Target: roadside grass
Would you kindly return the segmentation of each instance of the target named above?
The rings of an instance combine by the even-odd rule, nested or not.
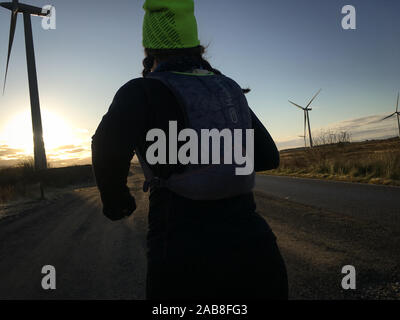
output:
[[[37,173],[35,172],[33,159],[29,159],[19,163],[17,166],[0,168],[0,204],[26,197],[32,197],[32,190],[40,181]],[[94,185],[94,179],[91,165],[75,166],[59,168],[52,168],[50,165],[48,170],[42,173],[42,180],[45,188],[62,188],[77,185]]]
[[[279,168],[274,170],[264,172],[264,174],[293,176],[355,182],[369,183],[400,186],[400,139],[396,138],[391,139],[359,142],[343,142],[320,145],[313,148],[302,148],[286,150],[281,151],[281,162]]]

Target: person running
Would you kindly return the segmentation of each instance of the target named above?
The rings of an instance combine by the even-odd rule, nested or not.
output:
[[[203,58],[204,50],[199,41],[193,0],[147,0],[144,5],[143,44],[145,51],[143,77],[131,80],[118,90],[111,105],[92,138],[92,156],[94,173],[101,197],[104,215],[115,222],[129,216],[136,210],[136,203],[127,186],[127,178],[133,156],[137,154],[146,177],[144,191],[150,189],[148,221],[146,299],[288,299],[288,282],[285,264],[277,245],[275,236],[265,219],[257,213],[253,192],[255,172],[276,168],[279,164],[279,153],[269,133],[249,107],[243,91],[234,81],[215,69]],[[154,163],[148,159],[149,149],[154,141],[148,141],[148,133],[154,128],[166,133],[167,148],[158,150],[158,157],[173,158],[168,145],[174,142],[170,132],[171,123],[176,123],[177,133],[187,128],[199,133],[204,129],[227,129],[226,133],[253,129],[252,141],[245,140],[240,146],[247,153],[254,142],[254,170],[248,174],[234,175],[239,166],[235,161],[218,164],[196,164],[175,162],[163,163]],[[235,144],[234,155],[243,156],[243,150],[238,152]],[[185,141],[178,141],[179,148]],[[159,154],[165,149],[166,155]]]

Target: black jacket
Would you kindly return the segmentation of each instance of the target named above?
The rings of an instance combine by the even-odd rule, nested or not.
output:
[[[148,131],[153,128],[159,128],[168,133],[168,121],[178,121],[178,130],[183,129],[183,114],[174,95],[158,80],[147,78],[139,78],[130,81],[119,89],[107,113],[103,118],[92,138],[92,158],[94,172],[105,210],[112,211],[118,211],[125,207],[128,200],[132,201],[127,186],[127,178],[131,161],[137,149],[144,155],[150,143],[146,143],[145,138]],[[279,164],[279,153],[271,136],[253,112],[251,112],[254,131],[255,172],[276,168]],[[172,173],[182,169],[181,165],[156,165],[151,167],[157,176],[166,178]]]

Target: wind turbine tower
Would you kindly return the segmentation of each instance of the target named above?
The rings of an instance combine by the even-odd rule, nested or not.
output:
[[[313,147],[313,143],[311,131],[309,115],[309,111],[312,111],[312,107],[311,109],[310,106],[315,99],[321,91],[321,88],[314,96],[307,105],[306,107],[303,107],[289,100],[290,103],[295,106],[299,108],[304,111],[304,136],[305,138],[307,133],[306,130],[308,124],[308,130],[310,146],[311,148]]]
[[[36,68],[31,20],[31,15],[38,16],[46,16],[50,14],[49,10],[43,12],[42,8],[19,3],[18,0],[14,0],[11,2],[4,2],[0,3],[0,6],[11,11],[11,19],[9,41],[6,68],[3,90],[3,95],[5,90],[8,69],[16,27],[18,14],[20,13],[23,15],[24,23],[25,40],[27,64],[29,85],[32,121],[34,148],[34,163],[36,171],[41,171],[47,168],[47,163],[43,135],[42,123],[40,107]]]

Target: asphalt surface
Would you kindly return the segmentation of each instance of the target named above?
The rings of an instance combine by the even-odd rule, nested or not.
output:
[[[276,177],[257,177],[256,203],[258,211],[270,224],[276,236],[288,270],[291,299],[400,299],[400,242],[399,221],[396,212],[398,189]],[[0,299],[144,299],[145,295],[147,210],[148,206],[147,196],[141,191],[142,177],[133,175],[128,182],[137,200],[138,208],[134,215],[120,222],[110,222],[102,215],[99,196],[96,188],[78,189],[48,200],[12,208],[13,214],[5,217],[4,212],[0,212]],[[351,264],[357,270],[357,290],[342,290],[342,266]],[[41,281],[44,276],[41,272],[43,265],[53,265],[56,269],[56,290],[42,290]],[[384,203],[385,207],[378,206],[375,202]]]
[[[256,189],[269,195],[294,202],[312,206],[337,212],[346,215],[357,217],[364,219],[370,219],[386,226],[395,227],[400,227],[400,187],[395,187],[369,184],[353,183],[301,178],[280,176],[258,175],[256,179]]]
[[[145,277],[146,273],[145,242],[147,222],[147,202],[142,192],[136,192],[142,185],[136,182],[137,178],[130,177],[130,182],[139,206],[134,215],[122,221],[111,222],[102,215],[100,198],[97,189],[93,187],[73,191],[35,206],[19,214],[0,220],[0,299],[145,299]],[[56,270],[56,290],[47,291],[42,289],[41,282],[44,276],[41,272],[44,265],[53,265]]]

